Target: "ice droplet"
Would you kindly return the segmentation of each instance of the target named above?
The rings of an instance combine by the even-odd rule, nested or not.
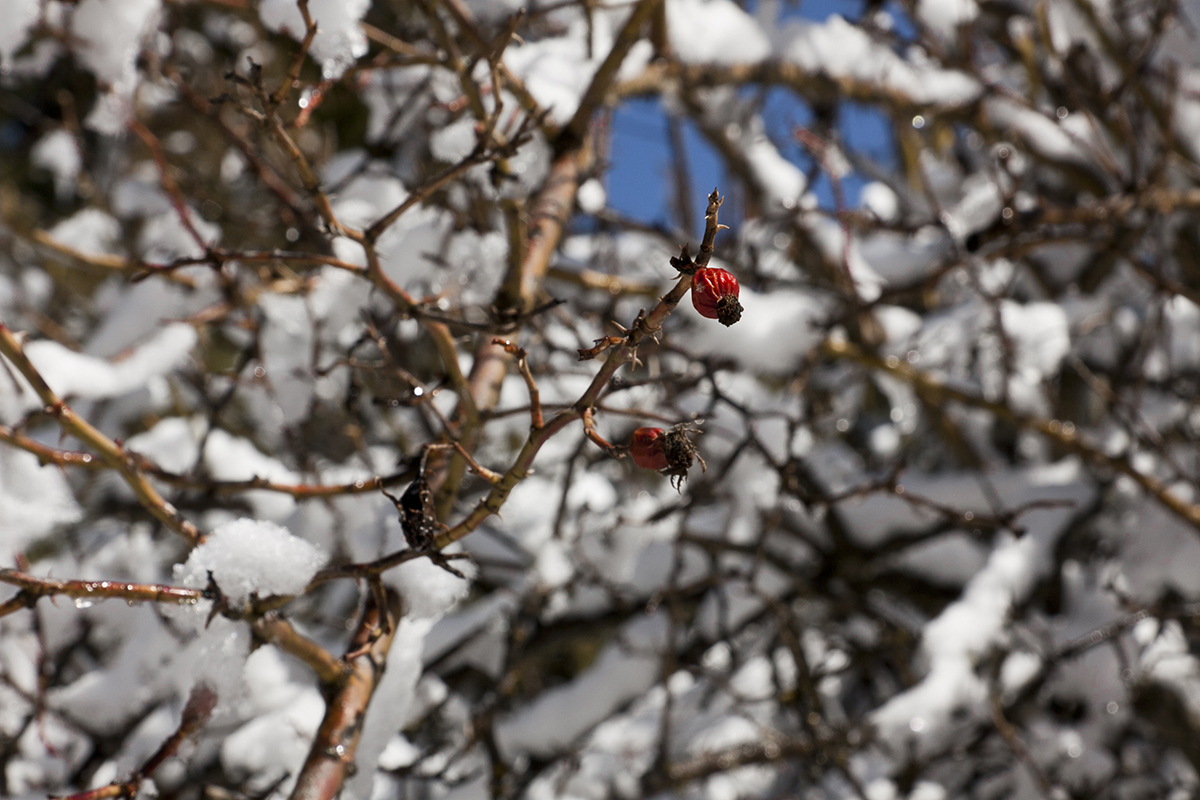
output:
[[[92,599],[84,597],[79,597],[74,599],[74,604],[77,609],[86,609],[91,607],[95,604]]]

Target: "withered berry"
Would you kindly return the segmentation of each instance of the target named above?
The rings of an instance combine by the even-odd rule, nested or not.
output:
[[[737,279],[728,271],[720,268],[701,268],[694,273],[691,294],[693,305],[701,315],[711,319],[716,319],[727,327],[739,321],[743,310],[738,299],[739,287]]]
[[[699,459],[702,469],[706,469],[706,464],[687,435],[698,430],[689,423],[682,423],[665,431],[660,428],[640,428],[634,431],[629,447],[630,456],[639,467],[656,470],[670,477],[673,486],[679,489],[694,461]]]

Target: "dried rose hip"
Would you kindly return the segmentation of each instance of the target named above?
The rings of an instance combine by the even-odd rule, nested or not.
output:
[[[688,471],[695,460],[699,460],[703,470],[707,468],[705,463],[688,437],[688,433],[697,432],[697,428],[687,423],[682,423],[665,431],[660,428],[640,428],[634,431],[629,447],[630,456],[639,467],[656,470],[670,477],[673,486],[678,489],[686,478]]]
[[[668,462],[663,446],[664,430],[660,428],[643,427],[636,429],[632,435],[629,447],[630,454],[635,464],[643,469],[660,470],[667,468]]]
[[[716,319],[726,326],[731,326],[741,318],[742,308],[738,300],[739,288],[737,279],[728,271],[720,268],[701,268],[694,274],[691,294],[693,305],[701,315],[711,319]]]

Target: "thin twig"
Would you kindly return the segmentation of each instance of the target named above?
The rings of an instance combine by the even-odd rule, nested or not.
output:
[[[160,495],[122,447],[79,416],[57,396],[26,356],[19,340],[6,326],[0,323],[0,353],[6,356],[31,385],[45,406],[46,412],[57,420],[64,430],[92,448],[104,462],[118,471],[142,504],[154,516],[193,545],[203,542],[204,536],[195,525],[183,517],[173,505]]]
[[[937,406],[949,400],[986,410],[1023,428],[1036,431],[1069,451],[1077,453],[1089,461],[1128,476],[1165,507],[1192,527],[1200,531],[1200,506],[1183,499],[1157,478],[1139,471],[1127,458],[1108,455],[1102,450],[1087,443],[1072,423],[1019,413],[1007,406],[947,385],[931,374],[918,370],[903,360],[895,357],[884,359],[867,353],[856,345],[842,339],[830,338],[822,344],[822,351],[830,358],[845,358],[870,368],[883,371],[911,385],[925,398]]]

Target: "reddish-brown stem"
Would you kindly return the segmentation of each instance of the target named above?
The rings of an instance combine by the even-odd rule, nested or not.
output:
[[[193,688],[183,711],[180,726],[128,780],[117,781],[95,789],[70,795],[60,800],[104,800],[108,798],[132,798],[137,795],[144,780],[151,775],[168,759],[175,755],[185,740],[199,732],[210,719],[218,699],[216,692],[209,686],[201,684]]]
[[[130,129],[140,138],[150,151],[160,173],[160,182],[167,194],[182,225],[201,251],[206,251],[209,243],[205,241],[193,223],[186,199],[170,172],[170,168],[158,139],[148,128],[139,121],[135,119],[130,122]]]
[[[528,365],[527,352],[524,348],[518,347],[503,339],[497,338],[492,340],[492,344],[502,346],[506,353],[516,356],[518,369],[527,386],[530,400],[531,429],[536,431],[542,427],[544,423],[539,389]]]
[[[372,595],[368,599],[361,619],[348,649],[354,656],[347,659],[346,675],[338,690],[329,696],[326,712],[291,795],[291,800],[332,800],[342,789],[344,782],[357,768],[354,759],[366,711],[386,665],[387,656],[402,612],[400,597],[394,591],[386,590],[386,607],[381,608]]]
[[[274,644],[306,664],[311,668],[323,684],[336,685],[345,677],[347,667],[344,661],[338,658],[315,642],[299,633],[289,622],[272,611],[253,621],[251,625],[253,632],[263,640]]]
[[[119,598],[130,601],[145,601],[189,605],[205,598],[202,590],[156,584],[145,584],[104,580],[92,581],[39,578],[18,570],[0,567],[0,582],[19,587],[32,602],[38,597],[62,595],[74,598],[92,600],[110,598]]]
[[[308,7],[308,0],[296,0],[298,8],[305,26],[305,35],[301,42],[299,51],[293,60],[287,76],[281,84],[271,96],[272,103],[276,106],[284,102],[293,88],[298,85],[301,70],[306,57],[318,30],[318,26],[312,17]]]

